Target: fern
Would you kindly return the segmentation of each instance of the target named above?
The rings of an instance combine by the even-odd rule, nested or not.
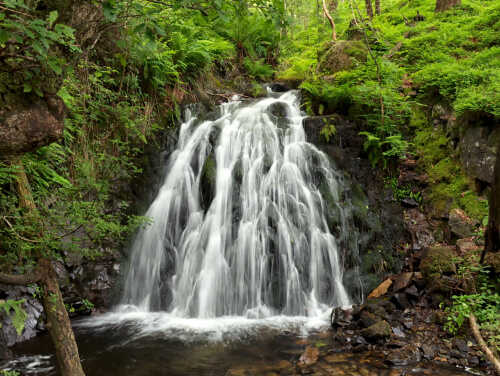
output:
[[[28,318],[26,311],[22,308],[22,304],[26,301],[25,299],[16,301],[14,300],[0,301],[0,310],[3,309],[8,316],[12,309],[11,320],[12,324],[16,331],[18,335],[22,335],[21,334],[24,328],[26,319]]]

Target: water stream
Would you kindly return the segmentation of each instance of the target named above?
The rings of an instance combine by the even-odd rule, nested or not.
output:
[[[154,223],[139,232],[132,247],[131,264],[126,283],[124,303],[135,306],[141,311],[166,310],[176,317],[201,319],[236,315],[251,318],[266,318],[280,314],[290,316],[317,316],[332,306],[347,306],[349,298],[342,283],[342,265],[338,249],[342,242],[330,233],[325,214],[325,204],[317,185],[322,183],[338,206],[340,229],[346,229],[347,214],[341,202],[342,178],[322,152],[306,141],[299,104],[298,92],[290,91],[275,98],[271,97],[248,105],[235,101],[222,105],[220,117],[214,121],[199,122],[189,110],[181,127],[178,145],[169,162],[168,173],[157,197],[145,215],[154,218]],[[209,203],[203,202],[202,181],[207,175],[215,181],[215,194]],[[286,117],[278,118],[270,112],[273,108],[284,113]]]
[[[130,262],[122,304],[110,313],[73,322],[74,329],[84,369],[88,376],[149,375],[298,375],[295,363],[307,344],[319,346],[326,356],[314,366],[314,374],[337,375],[393,375],[379,353],[367,352],[363,354],[343,353],[328,330],[330,307],[350,305],[350,299],[343,284],[343,255],[353,250],[347,249],[350,221],[348,194],[342,176],[323,153],[306,141],[299,104],[299,92],[292,91],[249,103],[236,100],[221,106],[217,120],[201,120],[188,110],[180,130],[177,148],[169,160],[163,185],[146,214],[154,222],[137,233],[131,249]],[[15,369],[25,375],[58,375],[49,335],[44,336],[12,348],[16,358],[3,369]],[[422,364],[402,369],[408,375],[434,374],[447,375],[466,374],[449,367]],[[329,198],[328,206],[336,208],[335,225],[327,219],[325,197]]]

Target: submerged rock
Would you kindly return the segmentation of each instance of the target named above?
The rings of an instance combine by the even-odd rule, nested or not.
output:
[[[302,355],[299,360],[298,365],[298,366],[303,367],[308,366],[317,362],[320,353],[318,348],[316,347],[307,347]]]
[[[386,361],[388,363],[395,366],[406,366],[420,361],[421,357],[421,353],[415,346],[411,345],[407,345],[400,349],[397,349],[393,351],[387,356]]]

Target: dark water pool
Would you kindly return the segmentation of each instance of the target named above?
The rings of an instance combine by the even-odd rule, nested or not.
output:
[[[248,326],[242,330],[241,325],[233,322],[221,322],[215,327],[209,325],[201,330],[195,330],[196,324],[191,327],[185,322],[171,322],[168,326],[160,318],[117,322],[109,317],[95,325],[89,325],[92,321],[76,322],[74,326],[84,370],[87,376],[135,376],[246,375],[352,375],[363,376],[430,375],[471,375],[466,371],[448,365],[425,362],[408,367],[391,368],[384,363],[384,354],[374,351],[356,353],[342,351],[334,342],[329,331],[304,334],[300,329],[300,322],[287,327],[292,331],[286,331],[283,324],[273,325]],[[12,348],[15,360],[6,367],[19,371],[22,375],[59,375],[49,334],[43,336]],[[321,353],[320,360],[308,368],[306,373],[295,365],[307,345],[318,346]]]

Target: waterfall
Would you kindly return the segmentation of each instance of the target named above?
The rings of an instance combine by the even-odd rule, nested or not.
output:
[[[137,306],[141,311],[168,310],[174,317],[204,319],[230,315],[251,318],[264,318],[279,314],[291,316],[316,316],[330,307],[349,305],[349,299],[342,282],[343,267],[341,257],[342,238],[347,230],[346,221],[347,215],[342,202],[344,194],[343,179],[324,153],[308,142],[302,124],[298,91],[291,91],[249,104],[238,101],[222,104],[218,120],[201,122],[188,110],[180,130],[178,144],[166,167],[166,177],[158,195],[145,215],[154,221],[138,232],[132,245],[130,264],[125,287],[124,303]],[[327,204],[323,196],[328,196],[337,209],[339,226],[337,238],[333,235],[326,217]],[[204,190],[211,178],[214,184],[213,194]],[[284,116],[274,116],[278,109]]]

